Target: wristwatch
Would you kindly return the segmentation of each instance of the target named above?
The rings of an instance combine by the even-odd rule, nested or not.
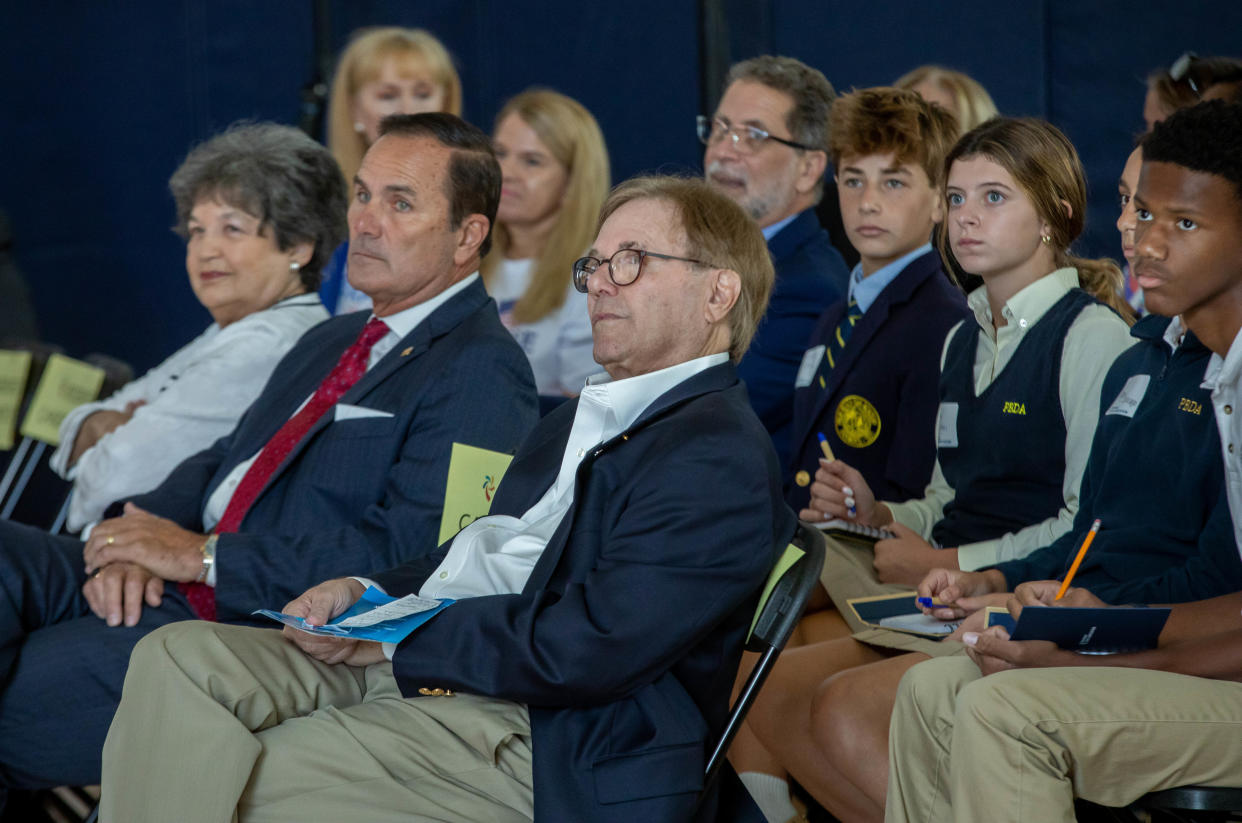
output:
[[[214,533],[209,535],[200,549],[202,556],[202,567],[194,583],[202,583],[206,581],[213,566],[215,559],[216,547],[218,540],[218,535]]]

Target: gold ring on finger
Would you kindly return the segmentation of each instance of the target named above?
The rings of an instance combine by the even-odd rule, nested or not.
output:
[[[107,536],[105,543],[110,546],[115,543],[115,536]]]

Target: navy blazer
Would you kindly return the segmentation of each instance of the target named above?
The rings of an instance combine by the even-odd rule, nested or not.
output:
[[[860,471],[879,500],[899,501],[923,495],[935,462],[935,424],[939,401],[938,388],[941,355],[948,330],[971,315],[963,293],[946,277],[939,254],[934,249],[910,262],[882,291],[854,327],[851,338],[827,377],[826,390],[815,382],[794,392],[793,448],[785,485],[786,499],[796,512],[808,506],[809,488],[796,482],[799,471],[813,479],[822,455],[817,434],[823,432],[836,456]],[[842,299],[823,313],[807,348],[828,344],[846,313],[848,303]],[[844,422],[863,408],[863,415],[879,417],[879,429],[872,440],[841,435],[836,425],[839,412]]]
[[[216,605],[220,621],[251,622],[254,608],[278,608],[321,580],[389,568],[436,547],[452,442],[512,453],[538,419],[533,376],[524,353],[500,322],[495,305],[477,281],[436,309],[360,379],[293,449],[249,509],[237,533],[220,535],[217,547]],[[253,457],[321,383],[367,322],[369,312],[357,312],[325,321],[307,332],[276,368],[265,389],[231,434],[179,465],[158,489],[133,499],[135,503],[192,531],[203,531],[202,509],[213,491],[237,465]],[[385,415],[333,420],[342,404],[365,407]]]
[[[731,365],[723,364],[691,377],[653,402],[628,431],[594,448],[578,467],[572,508],[556,530],[521,593],[460,599],[400,644],[393,658],[393,669],[403,694],[416,695],[418,687],[443,687],[525,703],[530,708],[536,821],[688,821],[702,785],[706,743],[721,732],[746,630],[776,547],[788,544],[797,521],[781,500],[776,458]],[[520,516],[542,497],[557,476],[578,403],[573,399],[544,418],[518,452],[495,496],[492,513]],[[447,552],[447,543],[434,554],[374,578],[393,595],[416,592]]]
[[[821,312],[831,304],[846,294],[849,272],[826,232],[819,224],[812,208],[800,214],[768,241],[776,276],[768,306],[748,350],[738,366],[738,374],[746,385],[752,407],[769,433],[784,471],[790,447],[794,382],[807,341]]]

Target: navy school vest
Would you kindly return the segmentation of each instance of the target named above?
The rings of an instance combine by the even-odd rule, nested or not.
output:
[[[1063,343],[1070,327],[1082,309],[1099,301],[1076,287],[1057,301],[1024,337],[1003,370],[981,394],[975,395],[973,370],[980,332],[977,324],[968,320],[960,326],[949,346],[939,388],[941,404],[937,455],[943,475],[956,494],[931,532],[938,545],[950,547],[996,538],[1055,516],[1063,505],[1066,430],[1060,399],[1060,378]]]

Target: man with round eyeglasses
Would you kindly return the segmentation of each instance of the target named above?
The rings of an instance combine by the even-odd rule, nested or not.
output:
[[[716,817],[718,794],[702,790],[706,745],[724,726],[732,680],[763,579],[795,529],[767,434],[754,415],[735,370],[763,314],[774,273],[761,234],[742,209],[698,179],[654,177],[623,182],[607,199],[593,246],[574,268],[575,285],[587,291],[596,358],[606,371],[542,419],[516,454],[493,498],[492,509],[426,557],[372,577],[390,595],[454,600],[397,645],[201,623],[154,633],[138,644],[104,754],[102,822],[168,821],[417,820],[522,822],[669,823]],[[364,591],[364,580],[342,577],[313,587],[283,609],[317,626],[351,606]]]
[[[698,135],[706,147],[704,159],[705,178],[709,184],[738,203],[759,224],[773,259],[777,276],[769,308],[739,372],[748,387],[752,406],[770,433],[784,471],[789,459],[794,383],[805,345],[822,310],[846,293],[849,271],[813,212],[823,193],[832,103],[836,93],[822,73],[793,58],[764,55],[734,65],[726,78],[725,91],[713,115],[698,117]]]

